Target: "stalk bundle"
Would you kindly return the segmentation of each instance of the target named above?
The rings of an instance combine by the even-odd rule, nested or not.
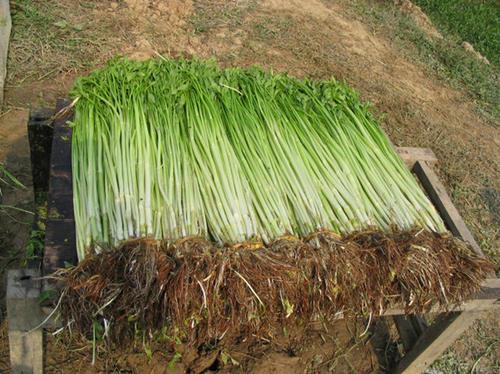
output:
[[[72,95],[79,97],[74,121],[73,154],[74,201],[79,258],[83,259],[88,248],[97,243],[115,244],[130,238],[148,237],[171,241],[188,236],[201,236],[221,244],[255,240],[267,243],[282,235],[289,234],[301,237],[325,228],[341,235],[374,226],[385,231],[393,226],[406,230],[416,226],[436,232],[445,232],[443,223],[409,171],[394,151],[374,119],[352,90],[332,79],[328,81],[299,80],[283,74],[273,75],[257,68],[220,70],[215,63],[158,59],[145,62],[115,60],[106,68],[78,81]]]

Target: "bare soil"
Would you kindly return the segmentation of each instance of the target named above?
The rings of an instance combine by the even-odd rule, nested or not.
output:
[[[25,185],[25,189],[1,185],[2,195],[1,204],[22,209],[33,212],[33,195],[31,185],[30,155],[26,129],[28,117],[28,110],[12,108],[0,116],[0,162]],[[33,219],[32,215],[6,207],[0,211],[0,276],[8,268],[17,264],[24,258],[23,251],[29,238],[29,232]],[[3,281],[0,285],[0,301],[4,300],[5,285]],[[3,306],[0,302],[0,320],[2,316]]]
[[[223,65],[249,66],[255,64],[301,77],[326,78],[333,76],[350,84],[367,100],[373,103],[385,130],[396,145],[431,147],[440,159],[438,168],[454,202],[484,250],[497,262],[499,244],[500,134],[496,126],[478,114],[476,104],[463,92],[455,90],[399,50],[384,32],[374,33],[367,24],[353,17],[348,2],[331,0],[262,0],[214,1],[148,0],[98,1],[52,0],[27,7],[26,1],[13,1],[12,10],[25,14],[29,22],[14,22],[4,108],[0,118],[0,160],[28,186],[27,190],[4,189],[4,203],[27,208],[32,202],[26,127],[28,108],[54,105],[56,97],[67,96],[75,78],[103,65],[107,59],[120,54],[136,59],[145,59],[157,55],[215,58]],[[387,369],[388,363],[398,356],[398,346],[386,339],[376,344],[378,337],[394,335],[390,324],[381,319],[374,326],[373,337],[360,341],[352,331],[354,327],[334,326],[327,335],[314,331],[304,335],[295,350],[289,351],[289,342],[281,346],[266,344],[256,347],[242,347],[242,352],[225,352],[227,365],[221,364],[222,354],[203,367],[234,372],[292,373],[297,372],[375,372]],[[171,369],[166,369],[173,355],[158,348],[149,360],[142,347],[132,349],[133,353],[106,356],[100,351],[97,366],[90,366],[91,348],[74,343],[73,347],[49,335],[47,353],[48,372],[85,372],[125,370],[129,372],[184,372],[184,363],[173,364]],[[454,348],[460,356],[469,342],[473,345],[469,368],[481,356],[475,369],[479,372],[493,372],[499,365],[494,356],[498,349],[481,345],[499,335],[498,313],[485,317],[484,328],[473,327]],[[29,217],[17,213],[8,218],[0,213],[0,272],[19,261],[29,235]],[[0,371],[8,370],[5,343],[0,352]],[[364,320],[356,325],[358,333],[364,329]],[[0,337],[5,342],[5,322]]]

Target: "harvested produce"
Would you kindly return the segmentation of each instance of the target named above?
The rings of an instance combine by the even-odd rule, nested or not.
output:
[[[213,62],[159,59],[142,62],[115,59],[105,68],[79,80],[72,93],[75,105],[72,144],[72,170],[79,265],[58,271],[52,278],[61,281],[59,306],[64,324],[95,340],[96,329],[106,331],[106,341],[125,345],[139,335],[154,340],[155,333],[203,351],[207,345],[219,348],[247,339],[270,339],[297,326],[308,326],[308,321],[330,320],[340,316],[378,316],[391,307],[403,307],[407,312],[422,313],[434,306],[446,309],[463,301],[478,289],[494,266],[471,250],[470,246],[447,232],[441,219],[411,173],[394,150],[367,107],[351,89],[333,79],[327,81],[303,80],[254,68],[221,69]]]
[[[94,244],[117,244],[125,239],[145,237],[171,241],[188,236],[201,236],[221,244],[233,244],[249,240],[267,243],[283,235],[303,236],[324,229],[343,234],[372,227],[387,230],[392,226],[404,229],[419,227],[436,232],[445,232],[443,222],[411,174],[396,154],[374,118],[351,89],[333,79],[327,81],[301,80],[282,74],[272,74],[257,68],[221,70],[214,62],[157,59],[144,62],[134,62],[120,59],[78,81],[71,95],[78,99],[75,112],[72,149],[74,201],[79,259]]]

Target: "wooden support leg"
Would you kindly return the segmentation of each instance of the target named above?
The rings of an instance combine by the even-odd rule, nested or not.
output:
[[[39,271],[34,269],[14,269],[8,271],[7,278],[7,314],[9,330],[9,337],[10,357],[12,373],[34,374],[43,373],[43,331],[41,328],[31,331],[41,323],[43,317],[39,303],[40,290],[41,284]]]
[[[420,336],[411,351],[406,354],[400,362],[395,373],[414,374],[420,374],[448,348],[457,338],[471,326],[474,321],[483,314],[480,312],[472,311],[470,312],[453,312],[447,315],[440,316],[437,321]]]
[[[423,317],[411,315],[394,315],[393,319],[404,347],[405,351],[409,351],[414,345],[418,339],[420,335],[424,332],[427,327],[427,325]]]

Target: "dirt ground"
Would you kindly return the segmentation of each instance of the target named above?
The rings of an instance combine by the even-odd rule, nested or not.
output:
[[[286,71],[295,76],[323,79],[333,76],[348,83],[373,104],[385,130],[396,145],[431,147],[440,159],[438,170],[460,212],[483,249],[498,263],[500,215],[500,133],[497,125],[479,113],[475,102],[463,91],[455,89],[430,72],[425,65],[411,58],[411,51],[403,51],[392,41],[390,33],[370,27],[369,22],[354,16],[350,2],[342,0],[239,0],[225,1],[137,0],[107,1],[47,0],[35,3],[25,0],[14,0],[12,4],[13,22],[4,108],[0,117],[0,159],[28,188],[24,190],[4,189],[4,203],[29,209],[32,200],[26,126],[29,107],[54,106],[55,98],[67,96],[76,77],[87,73],[118,53],[136,59],[144,59],[158,55],[215,58],[224,66],[248,66],[257,64],[276,71]],[[365,339],[353,338],[352,328],[363,329],[365,320],[351,326],[343,322],[333,326],[328,336],[315,332],[305,336],[300,349],[290,350],[290,341],[283,346],[265,344],[242,353],[226,352],[206,367],[234,372],[370,372],[385,371],[401,349],[396,342],[375,343],[375,337],[393,334],[381,319]],[[165,372],[165,364],[172,361],[172,353],[157,351],[149,359],[141,346],[131,355],[100,360],[96,367],[89,366],[90,349],[75,346],[70,355],[64,344],[49,336],[47,365],[50,372],[67,372],[70,368],[82,372],[131,370]],[[469,331],[441,361],[458,365],[458,371],[474,368],[477,372],[492,372],[499,369],[498,353],[499,313],[488,316]],[[0,272],[22,260],[24,248],[29,236],[30,215],[8,212],[10,216],[0,215]],[[8,370],[5,344],[0,350],[0,372]],[[438,32],[420,14],[421,23],[434,38]],[[464,347],[470,344],[469,359],[463,361]],[[182,371],[183,365],[172,363],[172,369]],[[5,338],[5,325],[0,337]]]

